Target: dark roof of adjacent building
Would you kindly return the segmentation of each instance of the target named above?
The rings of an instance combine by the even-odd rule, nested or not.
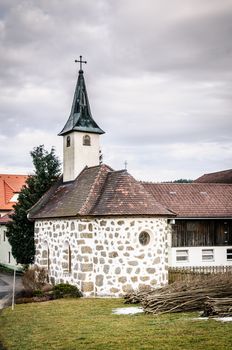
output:
[[[100,166],[87,167],[82,171],[74,181],[63,183],[62,177],[29,211],[29,219],[46,218],[71,217],[76,216],[95,216],[122,215],[126,216],[135,215],[141,215],[173,217],[175,214],[156,201],[152,195],[145,189],[143,185],[134,179],[126,170],[120,171],[115,171],[106,165],[98,165]]]
[[[10,214],[13,213],[12,211],[7,214],[1,217],[0,218],[0,225],[5,225],[13,219],[10,218]]]
[[[194,183],[225,183],[232,184],[232,169],[228,169],[230,170],[226,170],[212,173],[205,174],[195,180],[194,179]]]
[[[232,185],[226,184],[188,183],[143,183],[143,186],[152,194],[156,201],[157,201],[170,210],[177,213],[177,217],[188,218],[225,218],[232,217]]]
[[[70,115],[64,127],[58,135],[64,135],[72,131],[86,132],[99,134],[103,134],[104,132],[97,124],[94,120],[92,116],[86,88],[83,72],[84,71],[80,69],[75,91],[71,111]]]

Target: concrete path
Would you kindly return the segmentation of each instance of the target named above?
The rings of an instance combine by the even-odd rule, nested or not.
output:
[[[13,275],[11,275],[0,272],[0,309],[5,308],[3,307],[9,306],[12,302],[13,282]],[[23,288],[22,282],[20,276],[16,276],[16,285],[15,287],[16,293],[21,291]]]

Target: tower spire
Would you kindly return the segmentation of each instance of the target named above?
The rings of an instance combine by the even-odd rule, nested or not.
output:
[[[74,60],[80,63],[80,68],[77,82],[74,95],[71,111],[70,115],[63,129],[59,134],[62,136],[72,131],[86,132],[100,134],[104,134],[104,132],[97,124],[94,120],[92,116],[86,87],[84,77],[84,73],[82,69],[82,64],[88,62],[82,60],[82,56],[80,56],[80,60]]]
[[[81,55],[79,60],[75,60],[75,62],[80,63],[80,67],[70,114],[66,123],[59,135],[63,136],[63,182],[73,181],[82,170],[87,166],[98,166],[100,162],[99,156],[100,148],[100,135],[105,133],[97,124],[92,117],[84,76],[84,73],[82,69],[82,65],[88,63],[82,59]]]

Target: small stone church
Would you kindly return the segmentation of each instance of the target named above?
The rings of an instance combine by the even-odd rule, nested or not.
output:
[[[100,163],[100,137],[104,132],[93,119],[90,108],[82,67],[80,68],[70,115],[63,129],[60,134],[63,138],[63,175],[59,180],[29,211],[28,217],[35,222],[35,245],[36,249],[35,264],[47,268],[50,280],[54,283],[67,282],[75,285],[82,291],[85,296],[119,296],[132,289],[137,289],[147,285],[158,287],[166,284],[168,280],[168,254],[167,239],[175,213],[156,201],[154,197],[143,184],[137,181],[125,170],[115,171],[110,166]]]

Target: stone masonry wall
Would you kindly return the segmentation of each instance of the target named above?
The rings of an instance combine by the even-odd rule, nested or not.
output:
[[[167,238],[168,226],[166,218],[103,218],[101,219],[67,219],[37,220],[35,226],[36,264],[48,268],[51,281],[55,283],[66,282],[77,285],[85,296],[103,296],[108,295],[119,296],[132,289],[137,289],[149,285],[156,287],[166,284],[168,280],[168,261]],[[140,233],[146,231],[150,240],[147,245],[142,245],[139,239]]]

